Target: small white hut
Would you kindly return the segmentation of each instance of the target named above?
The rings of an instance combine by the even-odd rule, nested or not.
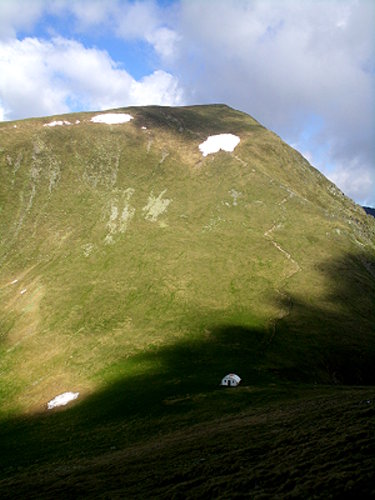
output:
[[[233,373],[231,373],[227,375],[222,379],[221,384],[223,386],[232,387],[236,386],[241,382],[241,378],[237,375]]]

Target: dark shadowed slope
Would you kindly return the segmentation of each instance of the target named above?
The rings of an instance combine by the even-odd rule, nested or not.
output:
[[[375,208],[369,207],[364,206],[363,208],[367,214],[371,215],[375,217]]]

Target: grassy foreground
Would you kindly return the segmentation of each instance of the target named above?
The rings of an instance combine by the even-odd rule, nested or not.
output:
[[[2,432],[2,438],[9,446],[7,457],[1,459],[15,464],[0,482],[2,498],[146,498],[340,498],[369,497],[375,494],[374,458],[375,454],[375,392],[373,388],[349,388],[299,387],[287,385],[282,387],[246,388],[219,391],[178,400],[165,401],[166,409],[158,415],[140,415],[135,419],[124,418],[114,422],[102,421],[94,424],[88,415],[71,410],[50,416],[21,421]],[[34,464],[19,467],[24,461]]]

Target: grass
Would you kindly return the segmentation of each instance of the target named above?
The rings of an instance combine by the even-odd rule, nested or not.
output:
[[[47,498],[65,495],[88,498],[143,498],[150,495],[154,498],[221,498],[249,496],[254,497],[310,497],[323,498],[373,494],[373,458],[375,449],[374,432],[374,390],[369,388],[336,388],[288,386],[215,390],[211,394],[201,393],[181,399],[167,399],[158,406],[153,398],[146,406],[133,408],[134,415],[124,412],[121,417],[108,419],[108,413],[93,419],[93,413],[76,408],[5,427],[6,444],[10,446],[7,460],[15,463],[0,482],[3,497]],[[101,403],[112,404],[117,391],[109,391],[107,397],[101,396]],[[19,437],[28,438],[20,445]]]
[[[295,151],[247,115],[221,105],[180,108],[143,107],[125,109],[135,118],[128,124],[112,126],[91,124],[92,112],[65,116],[70,121],[81,120],[79,125],[49,128],[42,125],[58,117],[0,124],[0,349],[1,441],[2,490],[18,495],[39,490],[41,497],[59,493],[58,471],[67,470],[67,491],[83,494],[77,485],[85,477],[87,492],[94,492],[96,482],[86,479],[94,470],[99,478],[98,495],[120,496],[121,487],[133,498],[154,490],[156,496],[180,496],[182,491],[167,478],[160,488],[141,471],[155,468],[155,478],[172,476],[177,484],[186,484],[192,496],[233,496],[248,489],[259,495],[299,496],[311,487],[312,471],[334,461],[329,453],[305,464],[302,451],[288,446],[286,437],[294,432],[288,423],[272,445],[276,428],[290,417],[305,423],[314,408],[314,429],[306,439],[311,450],[315,435],[321,444],[318,424],[348,405],[357,466],[368,450],[358,437],[372,406],[358,406],[371,389],[348,386],[375,384],[375,323],[375,223]],[[242,140],[232,154],[222,152],[203,158],[197,146],[210,135],[224,132],[238,134]],[[201,467],[205,474],[212,470],[212,482],[193,479],[199,446],[215,448],[218,460]],[[46,403],[61,392],[80,391],[80,398],[68,408],[46,413]],[[110,463],[120,458],[136,479],[113,479],[120,489],[110,486]],[[218,390],[220,378],[233,370],[243,378],[243,387],[233,392]],[[358,476],[352,469],[345,484],[366,492],[366,467]],[[316,493],[344,491],[338,480],[321,477]],[[290,461],[276,470],[277,449],[301,462],[300,469]],[[254,449],[239,446],[235,429],[246,443],[249,429],[258,436]],[[233,465],[227,471],[233,478],[233,491],[218,466],[227,457]],[[125,456],[139,457],[137,474]],[[340,443],[339,430],[326,434],[333,443]],[[258,470],[251,453],[256,449],[262,456]],[[256,472],[239,472],[247,459]],[[151,458],[158,441],[162,445],[158,461]],[[297,442],[305,436],[302,423],[296,427]],[[185,450],[186,458],[174,462],[179,449]],[[299,484],[293,490],[288,474]]]

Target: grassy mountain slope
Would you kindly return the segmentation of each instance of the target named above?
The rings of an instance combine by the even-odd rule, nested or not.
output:
[[[121,446],[129,446],[134,440],[181,427],[239,410],[245,411],[249,404],[248,388],[263,388],[265,397],[278,400],[278,390],[285,382],[367,384],[375,381],[375,221],[318,172],[302,156],[247,115],[222,105],[175,108],[147,107],[115,110],[132,114],[134,120],[117,126],[89,122],[94,112],[0,124],[0,391],[3,426],[13,458],[3,454],[4,467],[77,457],[83,449],[89,456],[102,453],[121,427]],[[203,157],[197,146],[212,134],[235,133],[242,140],[233,153],[221,152]],[[240,374],[244,384],[234,405],[218,388],[221,377],[231,371]],[[45,414],[47,402],[64,391],[80,391],[80,396],[70,410]],[[73,125],[45,127],[53,119],[69,120]],[[67,426],[76,439],[67,445],[63,430]],[[35,450],[41,441],[46,452],[41,458]],[[22,444],[14,436],[23,436]]]

